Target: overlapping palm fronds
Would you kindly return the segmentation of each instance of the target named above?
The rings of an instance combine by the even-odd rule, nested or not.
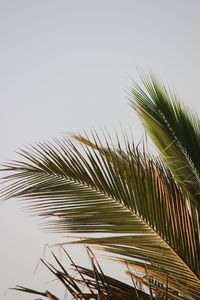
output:
[[[166,91],[160,87],[155,79],[151,77],[151,81],[145,81],[149,96],[137,86],[133,92],[136,98],[134,105],[156,144],[160,149],[165,161],[141,151],[125,138],[125,142],[117,142],[116,147],[109,139],[105,138],[104,146],[96,133],[90,140],[88,137],[74,136],[75,142],[65,139],[57,140],[53,143],[41,143],[21,151],[21,155],[27,160],[16,161],[5,166],[5,170],[12,172],[5,178],[9,182],[2,194],[7,198],[17,197],[24,201],[28,210],[48,219],[44,225],[47,230],[64,233],[69,232],[91,234],[101,233],[101,237],[89,238],[74,243],[85,243],[97,245],[99,249],[105,250],[117,256],[118,260],[141,271],[145,275],[139,278],[131,274],[136,279],[146,285],[150,284],[154,291],[170,290],[171,296],[162,299],[200,299],[200,266],[199,253],[200,249],[199,208],[199,171],[198,150],[199,136],[198,119],[187,113],[178,103],[170,100]],[[191,133],[193,144],[197,149],[188,149],[189,138],[184,137],[184,130]],[[77,144],[77,140],[81,143],[82,148]],[[179,122],[182,127],[177,129]]]

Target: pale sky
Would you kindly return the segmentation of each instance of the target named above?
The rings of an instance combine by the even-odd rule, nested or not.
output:
[[[112,132],[116,128],[120,128],[119,123],[131,126],[136,143],[141,137],[141,126],[134,112],[127,104],[127,94],[131,86],[131,78],[138,80],[138,68],[146,72],[152,71],[171,88],[176,90],[182,100],[199,111],[200,47],[200,0],[129,0],[120,1],[114,0],[15,0],[0,0],[0,75],[1,127],[0,136],[1,140],[0,159],[1,163],[17,157],[14,152],[17,148],[34,142],[61,136],[67,133],[89,131],[93,126],[97,129],[106,128]],[[51,279],[46,271],[40,274],[40,269],[33,275],[34,270],[46,243],[54,243],[67,240],[61,236],[43,233],[37,228],[38,221],[22,213],[20,204],[11,200],[0,205],[0,283],[0,299],[5,300],[34,299],[38,297],[9,291],[4,295],[7,289],[18,284],[42,290],[53,290],[50,285],[41,285]],[[71,254],[81,261],[83,249],[70,247]]]

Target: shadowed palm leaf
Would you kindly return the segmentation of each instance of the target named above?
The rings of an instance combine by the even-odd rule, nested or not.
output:
[[[57,280],[73,297],[73,299],[82,300],[92,299],[107,300],[125,300],[123,299],[130,300],[134,299],[139,300],[151,300],[150,295],[141,290],[124,283],[113,278],[105,275],[104,274],[94,255],[88,247],[87,249],[88,255],[90,259],[92,267],[92,270],[76,265],[66,251],[64,250],[71,262],[72,269],[69,273],[64,266],[52,252],[55,260],[56,260],[57,266],[51,264],[42,260],[41,261]],[[28,288],[20,286],[16,286],[15,290],[23,292],[42,296],[47,298],[51,300],[59,300],[55,295],[48,291],[42,292],[38,291]],[[168,293],[169,296],[172,292],[168,290],[161,289],[154,292],[158,296]],[[152,300],[156,298],[153,296]],[[73,271],[73,277],[71,274]],[[134,280],[133,282],[134,286],[135,286]],[[152,288],[150,292],[153,292]]]

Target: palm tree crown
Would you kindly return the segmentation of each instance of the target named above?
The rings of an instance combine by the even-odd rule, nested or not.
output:
[[[200,265],[199,254],[200,249],[199,220],[200,198],[200,120],[180,103],[154,76],[143,77],[144,89],[135,84],[131,94],[135,97],[131,104],[139,115],[146,129],[159,151],[159,156],[151,155],[144,150],[136,147],[125,137],[123,142],[118,140],[115,146],[107,135],[102,142],[97,134],[93,133],[91,138],[74,135],[74,142],[66,139],[56,140],[52,143],[48,142],[39,143],[29,148],[21,150],[22,160],[13,162],[5,166],[5,170],[11,172],[5,179],[9,182],[3,191],[3,196],[7,198],[16,197],[24,201],[28,210],[46,219],[42,226],[47,230],[64,233],[69,232],[91,234],[101,233],[101,237],[89,237],[81,240],[77,239],[73,243],[85,243],[111,253],[114,259],[124,263],[130,267],[130,276],[135,280],[151,287],[150,292],[141,294],[139,286],[140,299],[156,299],[157,295],[163,299],[200,299]],[[130,299],[127,293],[127,298],[123,295],[121,299]],[[112,299],[104,295],[104,299]]]

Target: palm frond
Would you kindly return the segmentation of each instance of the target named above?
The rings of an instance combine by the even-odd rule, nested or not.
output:
[[[26,158],[27,162],[19,161],[10,164],[4,168],[13,174],[6,176],[6,180],[11,182],[4,190],[3,195],[8,198],[17,197],[24,201],[28,209],[41,216],[49,218],[45,228],[58,232],[93,233],[100,233],[119,234],[108,238],[90,239],[86,242],[98,244],[104,249],[113,253],[122,255],[121,262],[128,258],[132,264],[142,263],[148,264],[148,268],[151,272],[151,279],[168,278],[168,287],[178,291],[180,297],[186,296],[197,300],[200,296],[199,279],[200,275],[199,258],[199,232],[194,225],[184,194],[174,180],[169,170],[161,161],[142,153],[127,142],[124,151],[119,142],[117,149],[111,147],[107,140],[106,149],[94,139],[92,148],[84,147],[80,150],[71,142],[64,139],[60,141],[57,140],[55,144],[47,143],[38,144],[30,149],[21,151],[22,156]]]
[[[58,258],[52,253],[55,260],[56,260],[57,266],[55,266],[43,260],[42,261],[45,266],[53,275],[57,280],[73,297],[73,299],[82,300],[92,299],[107,300],[130,300],[134,299],[139,300],[151,300],[150,296],[139,288],[138,289],[113,278],[104,274],[99,264],[94,255],[88,247],[87,249],[89,258],[90,258],[92,269],[85,268],[80,266],[76,265],[64,248],[63,249],[65,253],[71,261],[72,269],[69,273]],[[14,290],[43,296],[51,300],[60,300],[54,295],[48,291],[42,292],[38,291],[28,288],[20,286],[16,286]],[[156,298],[153,296],[152,300]],[[73,276],[70,274],[73,273]]]
[[[169,91],[157,80],[155,76],[151,75],[152,76],[142,76],[142,80],[144,84],[144,91],[139,85],[135,84],[132,92],[134,99],[131,103],[142,120],[143,123],[167,164],[176,179],[183,187],[196,207],[200,208],[200,196],[199,192],[200,188],[200,162],[199,158],[200,148],[200,121],[197,115],[184,106],[173,93]]]

